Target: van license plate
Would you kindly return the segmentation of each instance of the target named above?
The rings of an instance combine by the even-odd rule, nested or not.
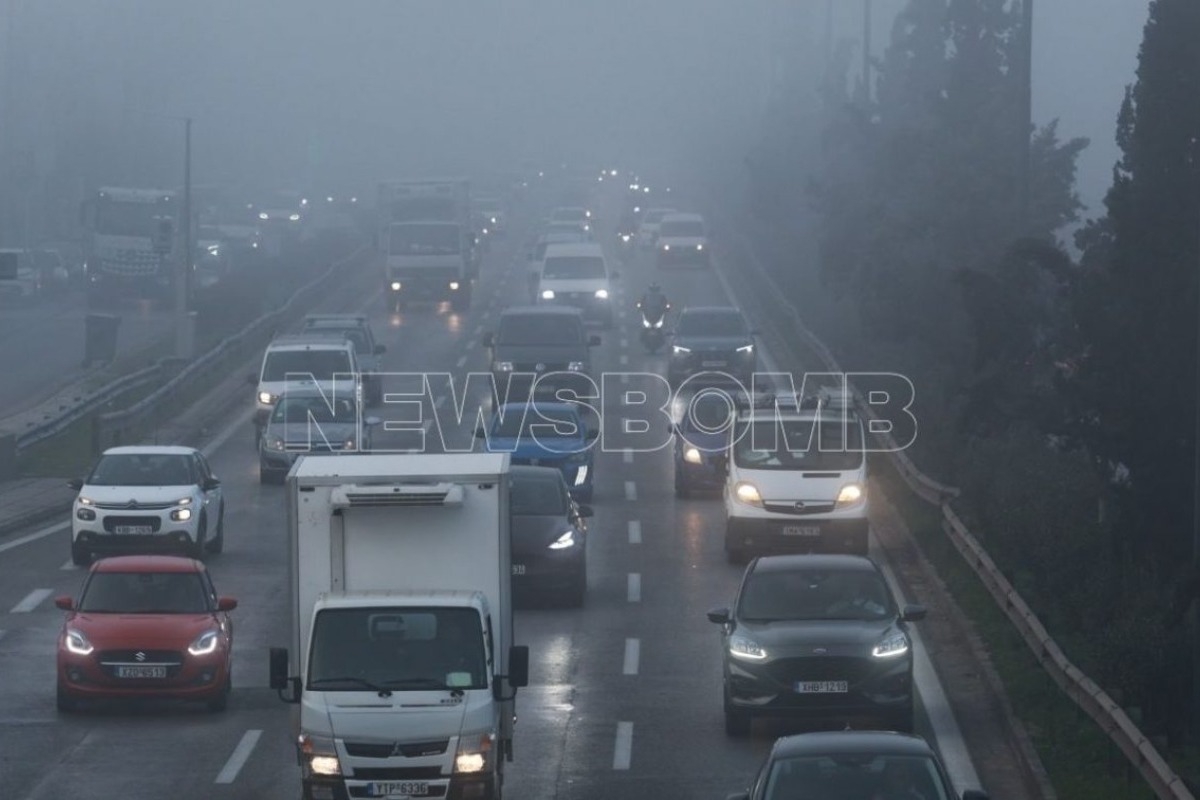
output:
[[[368,796],[372,797],[389,798],[393,800],[401,800],[412,797],[423,797],[429,795],[429,786],[427,782],[402,782],[389,781],[385,782],[375,782],[367,784]]]
[[[512,564],[512,574],[515,576],[521,576],[526,574],[526,565],[522,564]]]
[[[167,671],[165,666],[118,666],[116,669],[116,677],[126,679],[161,679],[167,677]]]
[[[782,534],[788,536],[819,537],[821,532],[819,526],[783,526],[782,530]]]

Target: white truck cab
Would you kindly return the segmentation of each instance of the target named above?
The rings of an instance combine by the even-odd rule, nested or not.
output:
[[[826,392],[801,400],[770,395],[759,397],[739,410],[725,461],[726,471],[723,494],[726,517],[725,549],[730,561],[739,562],[752,553],[832,552],[866,554],[868,549],[867,463],[863,422],[841,392]]]
[[[606,327],[613,326],[614,314],[612,304],[612,280],[618,276],[617,272],[610,269],[600,244],[590,242],[553,244],[548,245],[540,265],[536,293],[537,303],[569,305],[581,309],[586,319],[600,322]]]

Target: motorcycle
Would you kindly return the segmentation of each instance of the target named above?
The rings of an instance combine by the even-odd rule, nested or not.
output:
[[[637,306],[641,312],[642,319],[641,342],[648,354],[655,354],[664,346],[666,339],[666,334],[664,329],[666,312],[671,308],[670,304],[666,303],[652,307],[646,307],[639,301]]]

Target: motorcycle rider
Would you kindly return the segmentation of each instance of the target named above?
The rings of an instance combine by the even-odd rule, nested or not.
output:
[[[637,305],[642,312],[644,317],[649,320],[656,320],[661,318],[671,306],[658,283],[652,283],[643,294]]]

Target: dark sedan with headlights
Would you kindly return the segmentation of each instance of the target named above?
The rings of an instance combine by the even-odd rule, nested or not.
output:
[[[671,337],[671,345],[667,378],[674,387],[693,376],[705,383],[721,383],[734,380],[749,388],[750,379],[757,363],[754,342],[755,331],[750,328],[741,312],[731,307],[688,307],[681,312]]]
[[[843,555],[790,555],[761,557],[748,564],[733,607],[708,611],[709,620],[722,626],[724,707],[726,732],[735,736],[748,734],[754,717],[786,716],[841,727],[865,722],[875,728],[881,721],[888,730],[909,731],[913,729],[912,651],[907,623],[924,618],[925,608],[913,605],[899,609],[878,566],[867,557]]]
[[[586,518],[593,515],[590,506],[575,503],[571,498],[561,471],[551,467],[517,465],[510,468],[511,494],[510,498],[512,582],[516,593],[552,593],[570,607],[583,606],[587,582],[586,553]]]

